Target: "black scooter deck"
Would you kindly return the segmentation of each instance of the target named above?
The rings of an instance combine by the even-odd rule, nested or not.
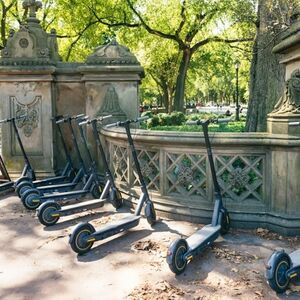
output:
[[[96,238],[96,240],[102,240],[111,236],[115,235],[119,233],[127,230],[131,228],[136,227],[139,223],[141,216],[131,215],[125,217],[120,220],[107,225],[103,227],[99,230],[92,234],[92,236]]]
[[[50,185],[38,187],[38,190],[44,193],[51,191],[61,190],[66,189],[71,189],[77,186],[79,184],[77,183],[63,183],[65,184]]]
[[[91,199],[93,200],[84,201],[75,204],[69,205],[64,206],[59,210],[60,216],[66,216],[70,214],[75,214],[73,213],[81,212],[86,209],[92,209],[96,208],[101,207],[103,206],[107,199],[101,199],[103,200],[95,199]]]
[[[188,244],[189,248],[189,251],[193,251],[199,247],[199,245],[203,244],[206,240],[210,240],[212,239],[214,235],[219,235],[219,232],[221,228],[221,225],[213,226],[210,224],[205,226],[204,227],[196,232],[188,238],[186,240]]]

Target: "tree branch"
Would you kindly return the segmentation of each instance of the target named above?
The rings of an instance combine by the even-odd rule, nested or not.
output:
[[[140,20],[141,24],[148,32],[157,36],[172,40],[176,41],[179,45],[181,47],[185,47],[185,46],[182,40],[177,36],[173,34],[165,33],[161,31],[154,29],[149,26],[138,12],[133,6],[130,0],[126,0],[126,1],[130,8],[138,18]]]
[[[249,38],[231,39],[226,39],[218,37],[209,37],[197,43],[191,48],[191,52],[193,53],[199,49],[201,47],[209,43],[214,42],[229,43],[227,44],[242,42],[248,42],[253,41],[253,38]]]

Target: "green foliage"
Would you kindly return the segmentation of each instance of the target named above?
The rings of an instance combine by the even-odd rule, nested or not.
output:
[[[244,132],[245,130],[245,122],[231,122],[226,125],[224,124],[213,124],[209,126],[209,131],[212,132]],[[201,126],[191,125],[171,126],[161,126],[159,125],[155,127],[150,128],[152,129],[150,130],[161,131],[170,131],[189,132],[202,132],[202,128]]]
[[[179,126],[183,124],[186,120],[186,115],[181,112],[174,112],[170,114],[164,113],[160,113],[156,115],[153,115],[151,119],[147,120],[147,128],[153,128],[157,126]]]

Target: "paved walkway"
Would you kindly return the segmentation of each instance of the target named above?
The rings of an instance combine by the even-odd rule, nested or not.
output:
[[[84,220],[89,220],[97,227],[106,222],[120,218],[124,211],[116,215],[110,206],[105,206],[104,210],[90,214],[81,214],[76,220],[70,217],[51,228],[46,229],[41,226],[33,213],[25,210],[17,197],[11,196],[0,199],[0,299],[5,300],[25,299],[36,300],[65,300],[146,299],[283,299],[299,299],[300,295],[295,286],[280,298],[269,288],[264,279],[264,263],[274,248],[296,249],[300,244],[299,239],[287,239],[262,230],[258,232],[232,230],[229,234],[214,243],[213,249],[209,249],[191,263],[184,274],[176,277],[171,273],[165,261],[166,249],[172,240],[181,235],[189,235],[197,229],[197,225],[188,223],[162,220],[152,229],[144,219],[136,229],[96,244],[92,251],[84,256],[77,256],[71,250],[68,244],[68,236],[75,224]]]

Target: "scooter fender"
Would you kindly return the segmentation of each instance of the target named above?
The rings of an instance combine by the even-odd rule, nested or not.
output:
[[[166,260],[168,264],[172,264],[172,260],[173,252],[174,254],[177,247],[177,243],[181,240],[183,239],[180,238],[175,240],[170,244],[170,245],[168,249]]]
[[[22,176],[24,177],[21,177],[15,181],[14,185],[15,187],[20,183],[24,181],[27,181],[32,182],[32,178],[31,178],[27,176]]]
[[[275,263],[279,256],[283,253],[285,253],[285,251],[283,250],[275,251],[274,251],[272,255],[270,257],[267,263],[265,276],[267,280],[270,279],[274,278],[275,274]],[[291,264],[291,260],[288,254],[287,256]]]
[[[87,223],[80,222],[82,223],[77,224],[74,228],[71,234],[69,234],[69,243],[71,243],[72,239],[73,241],[75,237],[75,233],[76,233],[78,228],[82,226],[84,224],[89,224],[86,222]]]

